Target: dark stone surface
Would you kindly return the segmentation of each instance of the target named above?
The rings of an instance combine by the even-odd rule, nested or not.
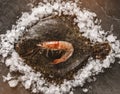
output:
[[[117,36],[119,40],[120,38],[120,18],[119,20],[120,14],[119,5],[119,1],[115,0],[82,0],[83,4],[83,6],[90,10],[91,11],[95,12],[97,14],[98,18],[102,20],[102,24],[101,24],[103,29],[107,31],[110,30],[112,24],[113,26],[113,34]],[[120,76],[119,71],[120,73],[120,66],[117,62],[118,61],[117,59],[115,64],[111,65],[112,68],[108,69],[105,69],[105,72],[100,74],[97,77],[96,75],[97,80],[95,82],[89,83],[86,84],[85,87],[89,88],[89,92],[88,90],[87,94],[120,94],[120,89],[119,84],[120,86],[120,79],[119,81]],[[75,90],[75,94],[80,94],[80,92],[82,92],[81,94],[85,94],[80,90],[82,89],[78,88]]]
[[[20,17],[21,16],[21,12],[23,11],[27,11],[29,10],[27,5],[28,1],[29,0],[0,0],[0,34],[5,34],[6,32],[6,30],[11,29],[12,24],[15,24],[17,17]],[[30,93],[21,86],[17,86],[16,88],[10,88],[8,84],[4,82],[3,81],[2,75],[3,77],[3,75],[7,75],[8,71],[8,69],[4,64],[0,62],[0,94],[28,94]]]
[[[108,15],[114,18],[119,19],[120,19],[120,10],[119,3],[120,5],[120,0],[96,0],[99,5],[103,8],[103,11],[105,11],[107,15]]]
[[[6,30],[10,29],[12,24],[15,24],[16,20],[16,19],[20,17],[22,11],[24,11],[28,10],[27,4],[28,2],[28,0],[0,0],[0,34],[3,33],[5,33]]]
[[[24,89],[22,85],[20,85],[15,88],[10,88],[8,84],[9,83],[3,82],[3,80],[2,76],[7,74],[8,72],[8,70],[4,64],[0,63],[0,94],[30,94],[30,92]]]
[[[113,32],[120,40],[120,6],[119,8],[120,1],[118,0],[80,0],[83,2],[83,6],[90,10],[91,11],[95,12],[97,14],[98,18],[102,19],[102,25],[103,29],[108,30],[109,30],[112,24],[114,29]],[[90,83],[85,85],[85,87],[89,87],[90,88],[88,93],[86,94],[120,94],[120,74],[120,65],[116,63],[111,66],[113,67],[109,69],[105,69],[105,72],[97,76],[97,81],[95,82]],[[28,1],[29,0],[0,0],[0,33],[5,33],[6,30],[11,28],[11,25],[15,23],[17,15],[18,16],[20,16],[21,12],[22,11],[27,9],[26,5]],[[5,66],[4,64],[0,63],[0,94],[30,94],[30,92],[26,90],[21,86],[19,86],[16,88],[10,88],[7,83],[3,83],[2,78],[2,76],[7,74],[8,70]],[[84,94],[80,88],[79,87],[75,89],[75,94]]]

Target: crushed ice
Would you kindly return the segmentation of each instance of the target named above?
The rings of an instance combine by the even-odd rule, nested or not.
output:
[[[40,3],[41,4],[34,8],[33,8],[31,13],[23,13],[22,17],[17,21],[17,25],[13,25],[11,30],[8,30],[6,34],[4,34],[0,35],[1,42],[0,45],[0,54],[3,58],[3,61],[10,53],[11,55],[11,57],[7,58],[7,60],[3,63],[5,63],[7,67],[9,67],[10,72],[19,72],[23,75],[17,76],[19,77],[14,77],[8,73],[7,77],[3,76],[4,80],[4,81],[8,81],[8,85],[9,83],[10,87],[14,87],[17,86],[18,83],[21,83],[25,88],[26,89],[32,89],[30,90],[34,93],[42,92],[46,94],[61,94],[69,92],[71,94],[73,94],[72,88],[78,86],[83,86],[87,79],[91,76],[96,75],[101,72],[102,72],[103,68],[109,68],[111,63],[114,63],[115,61],[115,57],[120,58],[120,41],[116,39],[118,38],[112,34],[110,34],[106,37],[107,32],[103,31],[100,25],[96,25],[95,23],[99,23],[99,21],[97,18],[94,22],[93,20],[95,16],[96,18],[96,14],[87,10],[79,8],[76,3],[71,1],[66,2],[62,1],[64,2],[54,2],[53,4],[47,3],[46,4]],[[87,65],[82,69],[79,70],[75,76],[74,74],[74,80],[68,80],[70,81],[64,80],[64,83],[60,85],[52,84],[48,82],[47,82],[41,77],[41,73],[40,72],[36,72],[29,66],[25,64],[23,60],[19,57],[18,53],[14,50],[14,43],[16,43],[20,37],[20,35],[21,37],[26,30],[27,32],[27,28],[32,26],[33,25],[38,21],[45,17],[49,16],[50,15],[56,15],[60,16],[62,14],[71,16],[72,15],[76,15],[76,18],[74,19],[74,23],[77,23],[77,25],[79,28],[80,32],[84,32],[83,33],[82,35],[90,39],[92,43],[99,42],[105,42],[105,41],[109,42],[110,45],[112,49],[110,53],[106,58],[106,59],[102,61],[98,60],[94,60],[93,58],[89,58],[88,61]],[[83,90],[86,92],[89,90],[85,89]]]

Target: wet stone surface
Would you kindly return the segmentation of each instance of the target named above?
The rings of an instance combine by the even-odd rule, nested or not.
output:
[[[98,0],[96,1],[103,9],[103,11],[105,11],[107,15],[108,15],[116,19],[120,19],[120,6],[119,8],[120,1],[118,0],[105,0],[107,1],[102,0]],[[104,3],[103,4],[103,2],[104,2]]]
[[[15,24],[17,19],[21,16],[21,11],[28,11],[29,10],[29,6],[28,8],[27,3],[29,3],[29,0],[14,0],[16,1],[12,0],[0,0],[0,34],[4,33],[7,31],[5,30],[11,29],[12,24]]]
[[[110,46],[106,43],[102,44],[98,43],[94,45],[90,42],[90,40],[82,36],[77,26],[76,26],[72,23],[73,19],[70,17],[60,16],[62,17],[56,17],[44,20],[39,22],[35,25],[29,30],[25,33],[23,37],[21,37],[19,41],[15,46],[16,51],[17,51],[24,60],[24,62],[31,66],[31,67],[37,71],[43,72],[42,73],[45,78],[45,79],[49,80],[53,82],[54,80],[56,83],[60,83],[62,80],[63,79],[73,79],[73,74],[84,65],[86,64],[88,57],[92,56],[94,58],[103,59],[108,54],[110,50]],[[36,45],[42,42],[46,42],[47,41],[65,41],[69,42],[73,45],[74,49],[74,53],[73,54],[67,61],[57,64],[53,64],[49,63],[52,62],[54,59],[59,58],[67,51],[63,50],[59,50],[43,49]],[[59,80],[58,78],[59,76]]]
[[[102,26],[106,31],[109,30],[111,25],[113,25],[114,29],[113,32],[120,40],[120,24],[119,17],[120,19],[120,14],[119,10],[120,10],[119,4],[119,0],[80,0],[83,2],[83,6],[89,10],[94,12],[98,15],[96,16],[102,20]],[[106,69],[104,73],[97,76],[96,75],[97,80],[96,82],[84,84],[86,85],[84,87],[89,89],[89,91],[85,94],[120,94],[120,90],[119,88],[120,82],[119,77],[120,79],[120,66],[117,62],[117,59],[116,62],[113,66],[112,64],[112,68],[108,69]],[[20,16],[21,12],[23,12],[26,8],[27,10],[27,4],[25,4],[29,2],[29,0],[5,0],[0,0],[0,34],[5,33],[6,30],[11,28],[12,24],[14,24],[17,18],[15,17]],[[2,76],[5,75],[7,75],[8,71],[8,68],[2,63],[0,63],[0,94],[30,94],[30,92],[24,89],[21,85],[16,87],[17,88],[10,88],[7,83],[4,83],[3,80]],[[74,94],[84,94],[84,93],[80,87],[78,87],[74,90]],[[34,1],[36,0],[30,0],[30,1]],[[41,0],[37,0],[36,1],[40,1]],[[116,19],[117,17],[117,21]],[[6,16],[7,15],[9,16]]]

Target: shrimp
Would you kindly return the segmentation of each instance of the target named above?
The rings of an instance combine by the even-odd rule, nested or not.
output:
[[[49,41],[47,42],[43,42],[36,45],[38,46],[46,49],[53,50],[65,50],[66,51],[65,54],[58,59],[53,60],[52,64],[57,64],[67,61],[72,55],[74,51],[73,45],[71,43],[64,41]]]

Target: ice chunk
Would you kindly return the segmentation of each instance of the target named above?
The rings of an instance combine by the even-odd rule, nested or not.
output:
[[[115,35],[114,37],[112,33],[111,35],[108,35],[107,40],[110,42],[115,42],[115,41],[117,37]]]
[[[82,89],[84,93],[87,93],[88,91],[88,89],[86,88],[84,88]]]
[[[19,81],[17,80],[12,80],[8,81],[9,86],[12,87],[16,87],[17,86]]]

